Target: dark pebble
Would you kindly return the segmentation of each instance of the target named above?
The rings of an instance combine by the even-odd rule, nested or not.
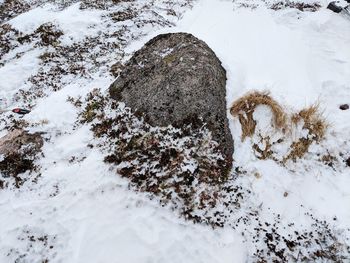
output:
[[[346,161],[347,166],[349,166],[350,168],[350,156]]]
[[[342,106],[341,104],[339,108],[342,110],[348,110],[349,109],[349,105],[347,104],[342,104]]]

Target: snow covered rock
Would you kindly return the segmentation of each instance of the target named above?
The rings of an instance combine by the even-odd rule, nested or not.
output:
[[[157,126],[165,126],[172,125],[180,128],[188,124],[201,125],[202,121],[206,123],[207,127],[212,133],[213,139],[219,143],[226,162],[232,165],[233,141],[229,128],[226,112],[226,72],[218,58],[206,43],[187,33],[172,33],[159,35],[151,40],[142,48],[133,55],[115,82],[111,85],[110,90],[111,97],[119,101],[125,102],[127,106],[143,114],[150,125]]]
[[[40,133],[29,134],[27,131],[16,129],[0,139],[0,189],[8,185],[9,179],[10,178],[14,179],[14,183],[16,187],[19,187],[27,180],[19,175],[26,172],[35,170],[34,160],[39,152],[40,152],[43,145],[43,139]]]

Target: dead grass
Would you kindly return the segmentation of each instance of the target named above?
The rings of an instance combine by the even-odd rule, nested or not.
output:
[[[319,108],[319,104],[315,104],[303,110],[302,110],[298,113],[293,115],[291,119],[293,123],[293,124],[297,124],[301,121],[303,121],[303,128],[309,131],[309,135],[313,138],[312,139],[318,142],[323,139],[326,131],[328,127],[328,125],[320,112]]]
[[[295,161],[303,156],[308,151],[311,144],[315,142],[318,143],[324,138],[328,125],[319,110],[319,104],[315,104],[301,111],[298,113],[291,116],[291,121],[295,126],[301,122],[303,123],[303,129],[307,130],[308,132],[307,136],[299,139],[298,141],[292,143],[290,147],[291,150],[289,154],[284,158],[284,162],[291,160]]]
[[[250,93],[249,93],[235,101],[230,109],[230,113],[234,116],[238,116],[239,120],[241,124],[242,132],[242,139],[243,141],[246,137],[250,137],[254,134],[256,126],[256,122],[253,117],[253,114],[257,106],[263,105],[268,106],[271,110],[273,114],[274,119],[273,123],[276,128],[281,129],[284,133],[287,129],[287,118],[285,113],[282,107],[267,93],[255,91]]]
[[[261,160],[271,159],[277,161],[279,161],[275,158],[274,153],[272,147],[276,144],[283,142],[283,140],[281,139],[274,141],[271,140],[270,136],[267,136],[265,137],[260,134],[258,134],[259,139],[259,143],[254,143],[252,146],[252,147],[255,152],[257,158]]]
[[[328,127],[327,123],[319,109],[319,105],[315,104],[296,113],[288,116],[281,105],[268,94],[270,93],[254,91],[245,95],[234,102],[230,110],[231,115],[238,117],[241,125],[242,133],[242,141],[248,137],[252,137],[255,133],[257,121],[253,117],[254,110],[260,105],[268,106],[271,110],[273,115],[273,126],[277,129],[282,131],[285,137],[288,137],[287,131],[298,125],[302,125],[302,129],[307,131],[307,136],[304,136],[292,142],[289,146],[290,150],[288,154],[282,158],[282,164],[289,160],[295,161],[301,158],[308,152],[309,148],[312,143],[319,143],[324,137]],[[274,159],[274,153],[272,149],[273,144],[277,143],[281,143],[288,140],[282,140],[272,143],[271,144],[269,136],[265,138],[260,134],[256,134],[263,139],[259,142],[265,144],[265,149],[261,149],[257,144],[252,145],[253,149],[257,154],[259,159]]]

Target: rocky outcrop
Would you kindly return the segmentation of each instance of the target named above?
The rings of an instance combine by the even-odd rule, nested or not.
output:
[[[119,101],[125,102],[126,106],[143,115],[148,123],[154,126],[165,126],[172,125],[176,127],[182,127],[187,124],[198,125],[205,123],[212,134],[214,140],[219,143],[221,151],[226,161],[231,165],[233,150],[233,142],[228,123],[226,105],[226,72],[218,58],[206,43],[187,33],[173,33],[160,35],[149,41],[144,47],[137,51],[125,66],[120,75],[110,88],[111,97]]]

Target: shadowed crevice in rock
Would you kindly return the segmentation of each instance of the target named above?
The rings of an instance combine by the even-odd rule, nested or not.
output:
[[[128,61],[120,75],[110,88],[111,97],[119,101],[125,102],[126,106],[144,115],[147,122],[154,126],[165,126],[172,125],[176,127],[182,127],[187,124],[200,125],[204,122],[212,133],[214,140],[218,142],[225,159],[231,166],[233,150],[233,142],[228,123],[226,107],[226,72],[220,61],[207,44],[190,34],[184,33],[172,33],[159,35],[148,42]]]

